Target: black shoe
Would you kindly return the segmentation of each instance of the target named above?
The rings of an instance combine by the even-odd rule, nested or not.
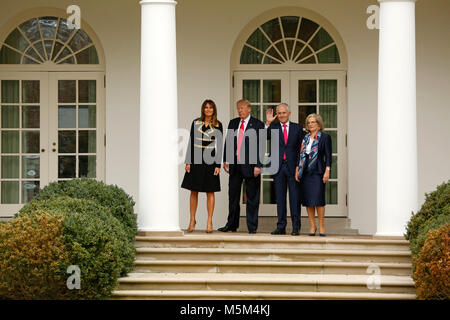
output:
[[[223,226],[225,227],[218,228],[218,231],[225,232],[231,231],[232,232],[236,232],[236,229],[233,229],[228,226]]]
[[[271,232],[272,235],[279,235],[286,234],[285,229],[280,229],[278,228]]]
[[[293,230],[291,234],[291,235],[296,236],[300,235],[299,231],[297,230]]]
[[[317,230],[317,228],[316,228],[314,233],[309,233],[309,236],[315,236],[315,234]]]
[[[326,234],[322,233],[319,233],[319,236],[322,237],[326,237]]]
[[[247,233],[252,234],[256,234],[256,230],[251,230]]]

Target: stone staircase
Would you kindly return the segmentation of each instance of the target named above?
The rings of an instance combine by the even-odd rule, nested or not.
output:
[[[127,277],[119,279],[119,286],[113,295],[114,299],[268,299],[416,299],[414,283],[411,277],[411,260],[408,240],[380,240],[367,236],[342,236],[311,237],[304,235],[294,237],[290,235],[275,236],[261,233],[252,235],[245,233],[205,234],[199,231],[187,235],[179,236],[140,236],[136,238],[137,255],[134,270]]]

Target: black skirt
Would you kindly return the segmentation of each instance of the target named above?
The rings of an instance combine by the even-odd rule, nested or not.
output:
[[[325,183],[323,183],[323,175],[312,172],[304,172],[304,173],[300,181],[301,186],[301,190],[302,206],[308,207],[325,206]]]
[[[220,192],[220,179],[219,175],[215,176],[214,173],[216,166],[213,164],[210,165],[206,164],[190,164],[190,172],[185,172],[185,174],[181,187],[192,191],[203,192]]]

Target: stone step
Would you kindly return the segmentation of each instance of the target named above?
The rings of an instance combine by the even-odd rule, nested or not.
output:
[[[144,247],[163,248],[167,248],[171,247],[180,248],[271,248],[302,249],[350,249],[373,250],[409,250],[409,242],[406,240],[379,240],[363,238],[329,237],[317,237],[284,235],[274,236],[269,234],[263,235],[245,235],[237,233],[233,235],[222,235],[218,234],[206,235],[194,234],[175,237],[141,236],[136,237],[135,247],[140,248]]]
[[[168,260],[158,260],[154,261],[142,260],[137,260],[135,263],[134,272],[142,273],[146,272],[161,273],[180,273],[184,272],[191,273],[273,273],[296,274],[346,274],[350,275],[355,274],[365,275],[374,273],[373,268],[379,268],[380,275],[410,275],[412,267],[411,263],[379,263],[375,264],[368,262],[331,262],[309,261],[222,261],[216,261]]]
[[[389,293],[398,293],[415,294],[414,283],[410,276],[393,276],[383,275],[379,276],[380,283],[380,287],[376,289],[369,289],[370,279],[370,275],[298,274],[248,274],[226,273],[130,273],[127,277],[119,279],[119,286],[118,290],[200,290],[223,291],[225,290],[236,291],[245,289],[245,291],[272,291],[301,292],[366,292]]]
[[[411,258],[409,250],[401,250],[397,251],[389,250],[341,250],[309,249],[239,249],[217,248],[149,248],[137,248],[136,260],[194,260],[249,261],[253,260],[286,261],[312,261],[357,262],[386,262],[409,263]]]
[[[220,291],[202,290],[118,290],[113,293],[112,299],[153,300],[161,299],[166,300],[175,300],[179,299],[184,300],[257,300],[265,299],[270,300],[286,300],[293,299],[297,300],[304,299],[310,300],[314,299],[339,300],[415,300],[417,295],[406,293],[387,293],[365,292],[299,292],[277,291],[240,291],[224,290]]]

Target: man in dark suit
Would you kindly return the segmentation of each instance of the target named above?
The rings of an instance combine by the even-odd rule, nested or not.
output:
[[[239,117],[231,120],[229,123],[224,149],[224,169],[229,175],[229,212],[226,225],[218,230],[224,232],[230,231],[234,232],[239,228],[240,208],[240,199],[242,184],[244,180],[245,182],[247,201],[246,206],[246,215],[248,231],[252,234],[256,232],[258,225],[258,213],[260,196],[261,172],[261,152],[264,156],[264,151],[260,146],[260,135],[264,130],[264,123],[250,115],[251,111],[251,106],[248,100],[243,100],[237,101],[237,110]]]
[[[303,127],[299,124],[289,121],[290,113],[288,105],[283,103],[277,106],[275,117],[271,108],[266,111],[266,126],[268,139],[271,139],[271,135],[272,129],[279,133],[279,137],[278,141],[272,141],[272,143],[278,143],[279,152],[278,153],[278,162],[272,159],[272,163],[278,163],[278,168],[277,172],[274,176],[274,184],[277,206],[277,214],[278,218],[277,227],[271,234],[275,235],[280,234],[286,234],[285,230],[287,222],[287,204],[286,200],[287,192],[289,188],[289,200],[291,216],[293,228],[292,235],[299,235],[301,225],[300,214],[301,207],[300,190],[300,184],[296,181],[295,176],[296,167],[302,141],[304,136]],[[271,123],[278,117],[279,123]]]

